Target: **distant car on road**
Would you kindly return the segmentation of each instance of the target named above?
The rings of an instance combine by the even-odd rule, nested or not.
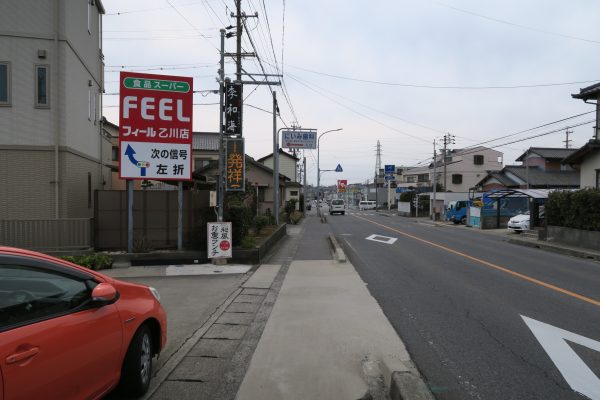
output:
[[[148,389],[152,373],[152,360],[166,345],[167,318],[158,293],[154,288],[120,281],[60,259],[26,250],[0,246],[0,361],[0,399],[60,399],[64,400],[87,399],[100,399],[118,385],[126,396],[142,396]]]
[[[507,228],[517,233],[521,233],[523,231],[529,230],[530,226],[530,215],[529,211],[525,212],[525,213],[514,216],[509,219]]]
[[[359,210],[366,210],[375,209],[376,207],[376,202],[374,201],[360,201],[359,204]]]
[[[345,204],[344,200],[340,199],[335,199],[331,201],[330,211],[329,209],[330,216],[336,213],[340,213],[342,215],[346,214],[345,213]]]

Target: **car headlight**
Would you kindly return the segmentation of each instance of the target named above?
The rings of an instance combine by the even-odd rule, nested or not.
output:
[[[156,300],[160,302],[160,295],[157,289],[153,287],[149,287],[149,290],[156,299]]]

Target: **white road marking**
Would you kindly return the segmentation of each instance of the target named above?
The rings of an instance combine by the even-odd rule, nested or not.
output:
[[[567,340],[600,352],[600,342],[585,337],[553,326],[521,315],[524,321],[540,343],[564,378],[573,390],[586,396],[593,400],[600,400],[600,380],[594,373],[573,350],[567,342]]]
[[[387,244],[392,244],[398,239],[396,238],[372,234],[364,239]]]

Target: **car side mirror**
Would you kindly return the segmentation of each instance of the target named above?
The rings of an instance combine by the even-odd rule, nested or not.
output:
[[[119,298],[119,294],[115,287],[110,284],[106,283],[100,283],[93,289],[91,295],[93,304],[99,306],[99,307],[107,305],[112,304]]]

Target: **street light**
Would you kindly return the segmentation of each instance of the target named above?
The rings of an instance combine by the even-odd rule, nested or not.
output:
[[[344,128],[339,128],[337,129],[329,130],[322,133],[318,136],[317,147],[317,169],[318,173],[317,180],[317,209],[320,216],[320,177],[321,173],[320,166],[320,140],[322,136],[328,133],[336,131],[340,131]]]

